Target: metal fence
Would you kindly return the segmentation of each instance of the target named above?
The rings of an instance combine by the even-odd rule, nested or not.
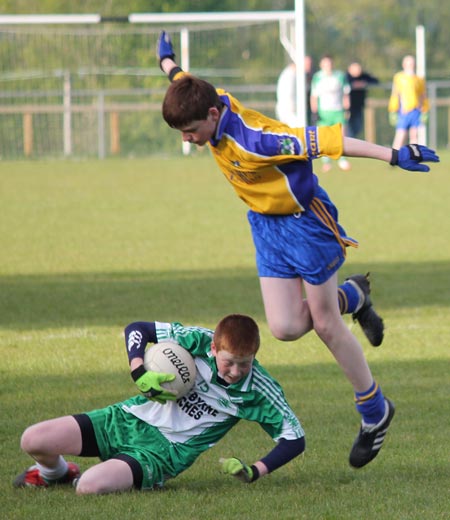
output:
[[[179,153],[183,150],[176,132],[166,126],[161,115],[161,105],[165,88],[139,89],[72,90],[68,77],[62,77],[61,89],[41,91],[37,90],[16,92],[0,91],[0,159],[26,159],[84,157],[96,157],[100,159],[113,156],[129,157]],[[434,148],[448,147],[450,140],[450,81],[429,81],[427,86],[431,110],[426,132],[428,145]],[[391,145],[394,129],[388,123],[387,106],[391,85],[384,84],[372,88],[366,105],[364,139],[386,145]],[[247,106],[261,111],[271,117],[275,117],[275,85],[230,85],[229,90]]]

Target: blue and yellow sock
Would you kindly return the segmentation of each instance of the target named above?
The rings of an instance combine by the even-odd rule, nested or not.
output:
[[[382,420],[385,414],[385,400],[381,390],[377,383],[374,381],[370,388],[366,391],[361,393],[355,392],[355,398],[356,408],[361,415],[365,424],[377,424]]]
[[[338,297],[339,307],[341,315],[343,314],[352,313],[356,312],[361,306],[364,299],[364,295],[360,289],[355,284],[348,280],[338,287]]]

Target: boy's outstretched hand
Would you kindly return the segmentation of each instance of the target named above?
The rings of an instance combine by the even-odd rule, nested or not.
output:
[[[392,149],[392,158],[390,164],[399,166],[403,169],[411,171],[419,171],[426,172],[430,171],[430,166],[420,163],[425,162],[439,162],[440,160],[434,151],[425,146],[416,144],[411,144],[402,147],[398,150]]]
[[[175,59],[175,55],[172,44],[169,34],[162,30],[158,38],[157,47],[157,57],[159,61],[160,66],[163,59],[169,58],[173,60]]]
[[[223,473],[233,476],[246,483],[250,483],[256,480],[257,476],[252,468],[239,459],[234,457],[229,459],[222,458],[218,461],[221,463]]]

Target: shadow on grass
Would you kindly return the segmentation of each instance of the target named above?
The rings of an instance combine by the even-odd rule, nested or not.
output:
[[[128,320],[142,319],[181,320],[186,322],[215,323],[221,316],[233,312],[248,313],[258,320],[264,319],[264,315],[256,271],[251,268],[237,269],[200,270],[187,270],[155,272],[147,271],[61,274],[51,275],[24,275],[0,277],[0,325],[5,328],[35,329],[95,325],[100,326],[122,324]],[[450,261],[401,264],[395,263],[384,263],[372,265],[345,264],[341,278],[356,272],[371,272],[374,298],[379,309],[430,306],[450,306]]]
[[[28,424],[48,417],[81,412],[101,407],[124,400],[137,393],[129,375],[125,361],[123,370],[78,370],[72,374],[66,371],[62,374],[56,373],[44,373],[41,368],[23,387],[23,376],[15,371],[2,371],[1,397],[2,401],[3,428],[8,431],[12,423]],[[384,391],[395,402],[397,409],[396,419],[401,417],[406,433],[422,435],[426,430],[437,436],[442,419],[450,414],[450,401],[448,397],[448,364],[441,359],[398,360],[371,362],[372,368]],[[318,437],[326,439],[328,427],[337,433],[349,423],[353,426],[358,416],[354,408],[352,390],[336,364],[331,361],[327,363],[272,365],[268,363],[263,365],[281,384],[289,403],[304,424],[305,430],[313,429]],[[350,415],[349,421],[342,421],[342,417]],[[43,353],[42,357],[53,355]],[[443,436],[448,433],[442,429]],[[252,449],[256,449],[256,445],[252,444]]]
[[[41,329],[49,327],[94,326],[121,325],[130,320],[142,319],[175,320],[200,323],[214,323],[222,316],[232,312],[243,312],[262,320],[263,312],[256,273],[252,269],[232,270],[211,271],[123,272],[47,275],[31,275],[0,278],[2,301],[0,305],[0,323],[2,327],[26,329]]]

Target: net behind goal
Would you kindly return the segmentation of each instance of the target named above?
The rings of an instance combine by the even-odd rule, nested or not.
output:
[[[2,71],[0,75],[0,158],[85,156],[106,157],[110,155],[139,156],[157,153],[180,152],[179,138],[165,125],[160,113],[161,102],[168,82],[159,68],[155,54],[156,41],[162,27],[171,33],[178,61],[188,58],[189,70],[216,85],[228,89],[246,104],[274,116],[275,86],[278,75],[289,59],[279,40],[279,19],[272,20],[248,21],[169,23],[101,23],[95,26],[67,24],[52,25],[26,24],[0,25]]]

